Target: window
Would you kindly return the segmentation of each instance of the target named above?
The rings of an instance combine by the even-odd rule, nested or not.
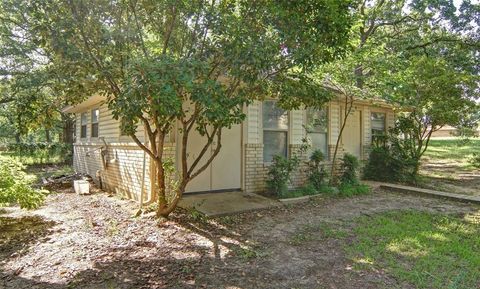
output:
[[[99,109],[93,109],[91,112],[91,137],[98,137],[98,131],[99,113]]]
[[[371,115],[371,128],[372,140],[372,144],[379,144],[384,142],[385,140],[386,124],[385,126],[386,118],[386,114],[384,113],[372,112]]]
[[[125,132],[125,128],[124,130],[123,128],[121,120],[119,123],[119,128],[121,138],[122,137],[127,136],[129,135]]]
[[[81,116],[81,127],[80,138],[86,138],[87,134],[87,115],[86,113],[82,113]]]
[[[275,101],[263,101],[263,139],[264,147],[263,156],[264,162],[271,162],[274,155],[279,155],[287,157],[288,123],[288,112],[277,106]]]
[[[327,109],[318,110],[309,108],[307,110],[306,125],[305,130],[306,128],[307,135],[310,141],[312,146],[312,150],[320,150],[324,155],[326,160],[328,157],[328,113]]]

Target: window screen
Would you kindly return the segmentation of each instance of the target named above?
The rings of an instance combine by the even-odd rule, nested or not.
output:
[[[386,114],[384,113],[372,112],[371,115],[371,125],[372,143],[377,144],[378,142],[382,142],[385,140],[386,128]]]
[[[271,162],[274,155],[279,155],[287,157],[288,129],[288,112],[277,106],[275,101],[263,101],[263,110],[262,114],[263,118],[263,136],[264,150],[263,154],[264,162]]]
[[[99,133],[98,129],[99,121],[99,109],[93,109],[91,112],[91,137],[98,137]]]
[[[306,125],[305,130],[306,128],[307,136],[312,144],[311,150],[321,150],[327,160],[328,156],[328,113],[327,109],[318,110],[314,109],[307,109],[307,116]]]
[[[81,116],[81,128],[80,137],[82,138],[86,138],[87,134],[87,115],[86,113],[82,113]]]

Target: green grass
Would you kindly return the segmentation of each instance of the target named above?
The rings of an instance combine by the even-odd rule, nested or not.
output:
[[[294,232],[290,238],[290,244],[297,246],[303,245],[304,243],[317,240],[333,238],[338,239],[342,239],[348,236],[348,234],[346,230],[340,226],[331,224],[324,222],[317,223],[312,223],[306,224],[299,228]]]
[[[18,153],[10,152],[1,152],[1,154],[12,158],[20,162],[25,165],[34,165],[57,164],[61,164],[66,162],[68,158],[67,156],[63,155],[48,155],[41,153],[34,155],[23,155]]]
[[[297,189],[288,191],[282,194],[281,198],[295,198],[304,196],[315,195],[319,195],[319,194],[331,197],[352,197],[358,195],[362,195],[370,193],[370,188],[368,185],[360,184],[344,184],[337,187],[333,187],[326,185],[322,186],[317,192],[313,187],[308,185]]]
[[[424,157],[428,159],[443,160],[452,160],[457,162],[466,167],[470,167],[468,160],[472,157],[474,152],[480,152],[480,139],[471,139],[465,144],[460,144],[460,139],[434,139],[431,140],[428,148],[424,155]]]
[[[361,217],[357,219],[354,231],[355,241],[347,247],[347,253],[354,260],[356,269],[382,269],[397,279],[411,284],[417,288],[479,288],[480,284],[480,212],[469,218],[464,218],[414,211],[396,211],[378,215],[373,217]]]
[[[64,175],[69,175],[74,173],[73,167],[69,165],[51,165],[53,166],[48,166],[44,167],[36,166],[27,167],[26,170],[27,176],[29,180],[35,183],[35,182],[39,182],[44,178],[53,177],[58,177]]]

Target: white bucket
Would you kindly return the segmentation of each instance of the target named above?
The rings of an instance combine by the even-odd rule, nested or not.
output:
[[[88,181],[82,180],[75,180],[74,183],[74,189],[77,194],[82,195],[89,194],[90,192],[90,185]]]

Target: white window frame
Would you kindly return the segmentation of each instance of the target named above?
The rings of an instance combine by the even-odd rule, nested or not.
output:
[[[88,119],[87,112],[84,112],[80,114],[80,139],[85,139],[87,138],[88,130]],[[83,128],[85,128],[85,134],[81,133],[83,132]]]
[[[370,114],[370,130],[371,138],[370,140],[373,145],[374,141],[374,137],[377,135],[373,133],[374,130],[372,124],[372,118],[373,114],[382,114],[384,115],[383,126],[383,134],[385,135],[387,132],[387,113],[384,111],[371,111]]]
[[[279,101],[272,99],[267,99],[261,102],[261,111],[260,115],[261,115],[260,121],[262,129],[261,128],[262,136],[262,142],[264,146],[262,151],[265,151],[265,131],[270,132],[280,132],[285,133],[286,137],[285,149],[285,153],[284,157],[288,159],[289,151],[290,137],[291,117],[290,112],[289,110],[285,110],[287,114],[287,127],[286,129],[276,128],[265,128],[264,125],[264,117],[263,119],[264,111],[264,103],[267,102],[272,102],[276,103]],[[272,161],[267,161],[265,160],[265,156],[264,155],[262,156],[264,164],[268,165],[272,163]]]
[[[326,132],[321,132],[317,131],[309,132],[307,127],[305,127],[306,136],[308,137],[309,134],[316,133],[321,134],[325,134],[325,151],[324,156],[325,160],[329,160],[330,159],[329,152],[329,147],[330,127],[330,110],[327,104],[322,110],[325,110],[326,114],[326,125],[325,123]],[[316,109],[310,108],[306,108],[305,111],[305,124],[308,124],[308,118],[309,114],[308,110],[311,109],[319,111]],[[310,153],[317,149],[321,148],[313,147],[313,143],[310,149],[311,151]]]
[[[92,109],[91,110],[90,126],[91,128],[90,133],[90,137],[93,138],[98,138],[99,136],[99,127],[100,113],[100,109],[98,108],[94,108]],[[93,134],[94,130],[93,127],[94,125],[98,126],[96,128],[97,135],[95,137]],[[96,121],[94,121],[94,112],[97,111],[98,111],[98,115]]]

